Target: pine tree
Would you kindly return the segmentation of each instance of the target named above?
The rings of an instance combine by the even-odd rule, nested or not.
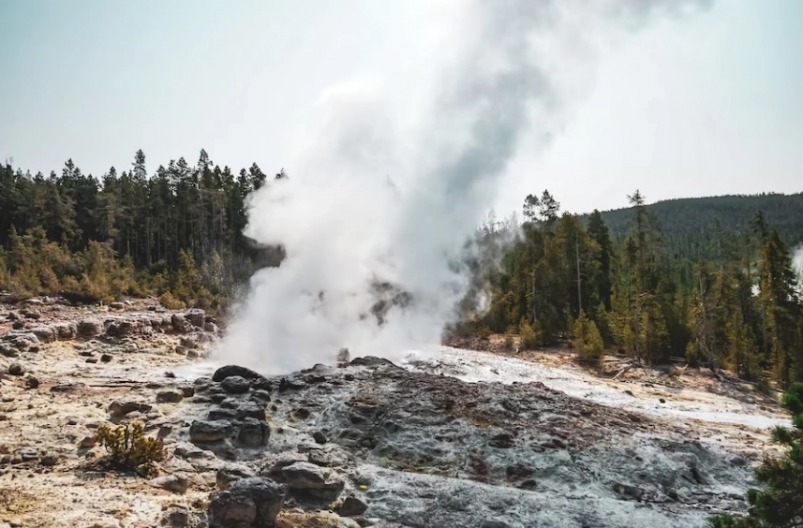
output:
[[[722,516],[712,519],[709,525],[713,528],[791,528],[803,525],[803,384],[796,383],[790,386],[783,400],[783,405],[792,415],[792,428],[776,427],[772,432],[773,440],[784,448],[784,454],[779,457],[767,457],[755,472],[756,478],[765,487],[761,490],[753,489],[748,491],[747,500],[750,505],[750,514],[745,517]]]
[[[801,320],[803,313],[794,275],[791,265],[791,257],[776,231],[772,231],[761,251],[762,259],[759,272],[760,278],[760,297],[765,316],[765,324],[777,377],[784,387],[796,379],[803,379],[803,339],[801,335]]]

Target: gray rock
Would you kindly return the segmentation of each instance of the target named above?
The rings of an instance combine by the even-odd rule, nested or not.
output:
[[[26,379],[25,385],[27,389],[35,389],[39,387],[40,383],[39,379],[33,376],[31,376]]]
[[[237,419],[242,419],[250,417],[261,421],[265,421],[266,417],[265,409],[260,405],[252,401],[246,401],[237,407],[236,414]]]
[[[173,506],[166,510],[162,517],[162,525],[165,525],[176,528],[181,528],[193,526],[197,526],[199,524],[196,516],[191,514],[186,508],[179,506]]]
[[[216,484],[219,490],[223,490],[227,489],[236,481],[246,478],[254,477],[255,475],[250,470],[234,467],[225,467],[218,470],[216,474]]]
[[[239,376],[230,376],[222,381],[221,385],[226,392],[232,394],[244,394],[250,390],[250,382],[246,379]]]
[[[23,376],[26,372],[25,368],[20,364],[18,363],[12,363],[8,368],[8,374],[16,376]]]
[[[55,466],[58,462],[58,456],[54,455],[45,455],[41,457],[40,461],[40,465],[50,467]]]
[[[345,483],[342,478],[334,474],[328,469],[306,462],[297,462],[286,467],[281,470],[282,475],[290,488],[300,490],[320,490],[332,492],[334,494],[338,494],[343,490]]]
[[[57,340],[58,334],[55,328],[51,326],[37,326],[30,329],[30,332],[34,334],[38,338],[40,342],[45,343],[51,343]]]
[[[125,304],[122,302],[112,302],[108,306],[112,309],[118,310],[122,310],[125,308]]]
[[[180,442],[175,445],[173,452],[174,455],[181,458],[188,459],[206,458],[208,456],[212,456],[211,454],[201,449],[190,443],[184,442]]]
[[[235,365],[227,365],[216,370],[212,377],[212,381],[217,382],[221,382],[227,378],[233,376],[238,376],[247,379],[264,379],[264,377],[251,369]]]
[[[238,436],[238,441],[247,447],[261,447],[268,443],[270,436],[270,428],[266,423],[253,418],[247,417],[243,421],[239,429]]]
[[[238,480],[229,489],[213,493],[211,497],[208,513],[211,527],[228,528],[260,528],[274,526],[277,517],[284,504],[285,492],[284,487],[266,478],[255,477]]]
[[[74,323],[67,322],[58,323],[53,326],[57,334],[58,339],[65,340],[74,339],[78,334],[77,325]]]
[[[187,477],[179,474],[173,474],[175,475],[170,475],[153,479],[149,482],[151,486],[157,487],[169,491],[176,493],[183,494],[187,491],[189,484]]]
[[[313,434],[313,438],[316,443],[319,444],[326,444],[328,441],[324,433],[320,431],[315,431]]]
[[[86,319],[79,322],[77,327],[78,335],[82,337],[95,337],[101,335],[104,331],[104,326],[99,320],[95,319]]]
[[[122,417],[134,412],[148,413],[152,409],[151,405],[142,402],[132,401],[113,401],[110,405],[108,409],[113,417]]]
[[[157,403],[177,403],[183,400],[184,396],[182,392],[178,390],[165,390],[157,393],[156,398]]]
[[[241,402],[237,398],[231,397],[227,397],[222,401],[220,402],[220,406],[225,409],[236,410],[240,406]]]
[[[308,461],[319,466],[333,468],[347,466],[352,461],[353,455],[338,445],[336,444],[327,444],[323,446],[313,445],[308,451]]]
[[[217,420],[234,421],[237,419],[237,412],[233,409],[222,408],[218,409],[211,409],[207,415],[207,419],[215,421]]]
[[[206,332],[213,334],[217,334],[218,332],[218,328],[216,324],[211,322],[206,322],[203,327]]]
[[[205,443],[221,441],[231,436],[233,431],[232,425],[229,422],[220,420],[213,421],[201,420],[194,420],[189,429],[190,441],[195,442]]]
[[[362,515],[367,511],[368,507],[366,503],[352,495],[350,495],[344,499],[340,506],[335,510],[338,514],[344,517],[352,517]]]
[[[171,324],[174,332],[181,333],[187,333],[190,329],[190,325],[183,314],[173,314],[171,318]]]
[[[203,328],[205,321],[205,314],[204,310],[200,309],[191,309],[186,312],[185,317],[192,325],[199,328]]]
[[[10,344],[4,342],[0,342],[0,355],[11,358],[18,357],[19,353],[17,349]]]

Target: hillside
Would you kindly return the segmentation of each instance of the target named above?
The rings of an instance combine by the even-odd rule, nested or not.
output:
[[[786,241],[800,240],[803,235],[803,192],[791,195],[777,194],[741,195],[676,199],[660,201],[647,206],[648,210],[656,214],[663,235],[692,235],[702,233],[718,219],[725,231],[741,231],[749,229],[749,223],[757,211],[762,211],[769,226],[778,230]],[[633,208],[624,208],[602,212],[602,216],[614,236],[624,235],[630,230],[633,216]]]

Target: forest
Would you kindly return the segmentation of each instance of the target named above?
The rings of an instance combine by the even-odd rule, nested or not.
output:
[[[131,168],[118,173],[113,166],[100,178],[85,174],[69,159],[60,173],[32,175],[7,163],[0,169],[0,287],[15,297],[61,294],[69,299],[84,302],[110,301],[123,295],[159,295],[166,306],[177,307],[188,305],[221,309],[257,268],[279,264],[282,258],[281,248],[257,248],[242,233],[245,226],[248,195],[265,184],[268,177],[256,164],[235,174],[229,167],[219,168],[202,149],[196,165],[192,166],[183,158],[158,167],[152,175],[147,172],[145,155],[141,150],[136,152]],[[282,171],[274,177],[285,177]]]
[[[614,350],[650,364],[681,360],[715,370],[728,369],[747,381],[784,386],[803,379],[803,304],[792,252],[801,239],[803,216],[799,194],[695,199],[648,204],[639,190],[629,196],[630,209],[581,216],[561,211],[559,201],[546,191],[523,200],[522,222],[489,220],[478,229],[472,293],[490,291],[490,301],[480,311],[473,294],[460,306],[463,320],[454,330],[468,335],[517,334],[523,348],[547,347],[569,342],[583,358],[592,360]],[[283,170],[269,178],[256,164],[236,172],[214,164],[203,150],[194,166],[182,158],[148,174],[145,155],[140,149],[128,171],[111,168],[99,178],[85,174],[69,159],[59,173],[32,175],[7,163],[0,168],[0,287],[12,300],[38,295],[61,295],[74,302],[108,302],[123,296],[157,295],[167,308],[193,306],[222,311],[257,268],[280,265],[283,255],[282,247],[257,247],[243,235],[249,194],[274,179],[287,177]]]
[[[478,314],[472,302],[463,306],[463,314],[475,314],[472,322],[459,326],[458,331],[486,336],[493,334],[519,334],[522,348],[546,347],[569,341],[581,357],[594,360],[611,348],[650,365],[679,360],[714,370],[728,369],[744,379],[765,385],[772,381],[783,387],[803,378],[803,305],[801,301],[800,270],[793,267],[793,255],[783,236],[768,223],[762,210],[752,211],[742,223],[747,229],[725,229],[720,221],[698,226],[694,242],[706,251],[683,251],[689,236],[665,231],[639,191],[629,196],[629,230],[621,236],[615,236],[598,210],[583,218],[560,211],[560,203],[546,190],[541,196],[528,195],[523,204],[524,223],[488,221],[479,236],[480,253],[494,254],[501,240],[517,239],[513,246],[502,253],[500,266],[475,266],[481,276],[474,283],[492,291],[490,306]],[[685,214],[682,221],[687,223],[691,214]]]

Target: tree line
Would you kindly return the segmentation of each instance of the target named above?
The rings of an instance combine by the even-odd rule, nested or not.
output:
[[[0,287],[20,296],[65,292],[88,301],[112,298],[123,294],[166,293],[181,302],[207,305],[220,304],[236,285],[244,281],[256,268],[278,264],[282,257],[281,248],[257,248],[242,234],[247,221],[247,197],[267,182],[267,176],[256,163],[235,173],[228,167],[216,166],[203,149],[195,166],[181,158],[148,174],[145,154],[139,149],[129,169],[118,172],[113,166],[99,178],[84,173],[69,159],[59,173],[32,175],[6,162],[0,169]],[[283,170],[275,177],[285,177]]]
[[[781,235],[768,224],[760,210],[749,218],[750,230],[728,231],[718,222],[700,228],[700,241],[706,245],[705,258],[676,251],[680,243],[671,234],[667,237],[639,191],[628,197],[631,205],[630,231],[624,237],[614,238],[599,210],[585,217],[560,212],[559,202],[546,190],[540,196],[528,195],[523,206],[524,223],[489,221],[478,234],[481,251],[495,252],[499,242],[517,236],[516,242],[501,257],[500,266],[484,266],[480,281],[491,290],[490,307],[459,330],[484,336],[493,333],[520,335],[522,348],[546,347],[570,340],[582,355],[593,358],[612,347],[642,362],[656,364],[683,357],[688,363],[716,370],[728,368],[744,379],[765,383],[773,380],[784,386],[803,378],[803,306],[799,281],[792,266],[792,255]]]
[[[786,237],[777,232],[760,211],[748,215],[748,229],[734,230],[717,221],[695,230],[692,252],[688,235],[663,228],[639,191],[631,195],[627,234],[613,235],[600,211],[582,217],[561,211],[559,202],[548,191],[525,197],[522,222],[488,220],[477,235],[479,247],[472,293],[460,307],[465,318],[456,331],[484,335],[492,333],[519,335],[523,347],[551,346],[569,339],[582,355],[593,358],[612,347],[648,364],[680,359],[716,370],[728,367],[745,379],[763,382],[774,380],[784,386],[803,377],[803,304]],[[194,166],[182,158],[148,173],[145,155],[140,149],[128,169],[118,173],[114,166],[99,178],[85,174],[69,159],[60,173],[32,175],[7,163],[0,167],[0,288],[16,298],[55,293],[80,302],[108,301],[124,295],[158,294],[166,306],[195,305],[210,308],[223,308],[257,268],[279,265],[284,255],[281,247],[257,248],[242,234],[247,221],[248,196],[272,180],[255,164],[238,172],[214,164],[203,150]],[[491,293],[489,305],[478,308],[479,291]],[[286,178],[283,169],[272,178]]]

